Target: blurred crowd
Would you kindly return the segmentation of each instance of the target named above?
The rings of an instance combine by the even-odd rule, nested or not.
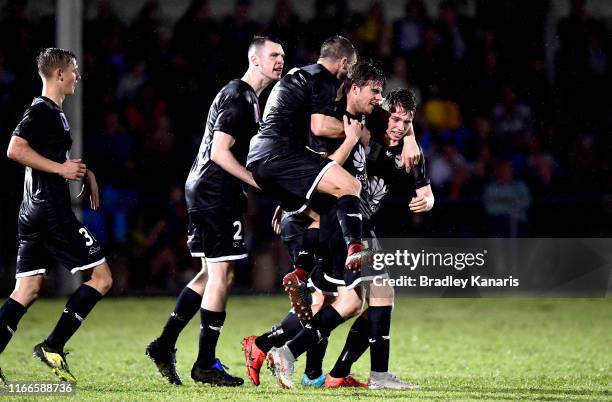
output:
[[[290,0],[276,0],[270,21],[254,20],[249,0],[237,0],[232,14],[221,18],[212,14],[207,0],[193,0],[178,21],[162,20],[159,1],[147,1],[133,20],[125,22],[108,1],[101,1],[92,18],[84,21],[83,56],[80,62],[83,78],[84,157],[101,184],[103,207],[97,214],[84,209],[84,221],[107,247],[121,288],[169,291],[179,288],[200,264],[189,256],[185,246],[187,217],[182,188],[202,135],[202,125],[214,95],[228,80],[241,76],[247,67],[246,49],[254,34],[268,34],[281,39],[287,56],[284,70],[314,62],[322,40],[339,32],[352,39],[362,57],[377,60],[388,74],[387,91],[400,86],[414,89],[420,103],[415,125],[418,140],[423,147],[436,200],[434,211],[426,216],[410,215],[404,193],[392,194],[379,217],[379,233],[384,236],[466,236],[470,237],[539,236],[605,236],[612,232],[609,196],[611,192],[610,167],[612,121],[610,25],[590,13],[585,0],[572,0],[569,13],[551,24],[559,46],[554,49],[552,67],[548,65],[547,23],[550,19],[549,1],[476,0],[474,12],[468,16],[461,2],[440,1],[435,13],[428,13],[423,0],[406,0],[402,15],[386,15],[382,2],[374,2],[364,11],[353,10],[347,0],[314,0],[314,17],[307,19],[296,14]],[[0,15],[0,124],[3,148],[30,99],[41,92],[33,61],[40,48],[54,45],[54,16],[29,17],[25,1],[9,1]],[[277,280],[276,271],[287,264],[284,253],[268,228],[274,204],[256,193],[249,210],[253,256],[240,267],[239,285],[264,289]],[[16,217],[22,186],[21,168],[4,160],[2,165],[7,183],[3,186],[0,243],[4,245],[3,267],[14,265]]]

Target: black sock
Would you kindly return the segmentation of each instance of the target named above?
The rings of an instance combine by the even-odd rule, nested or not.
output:
[[[308,273],[312,272],[313,269],[316,264],[315,252],[319,239],[319,228],[309,228],[305,233],[302,240],[302,244],[298,254],[295,259],[295,267],[301,268]]]
[[[391,312],[392,306],[382,306],[380,307],[368,307],[369,332],[368,336],[370,341],[371,371],[380,372],[387,372],[388,368],[390,348],[390,341],[389,337],[390,331]]]
[[[324,337],[328,337],[333,329],[340,325],[344,320],[336,310],[330,305],[326,305],[314,316],[310,323],[307,323],[297,336],[288,343],[288,346],[291,352],[296,359],[301,355],[320,341]]]
[[[186,286],[181,292],[178,297],[173,311],[170,315],[158,339],[158,342],[168,348],[174,349],[177,340],[179,335],[189,322],[199,310],[203,296]]]
[[[302,322],[293,311],[290,311],[280,324],[274,327],[269,331],[256,338],[255,343],[257,347],[265,353],[266,353],[274,347],[281,347],[288,341],[294,337],[302,330],[303,326]]]
[[[215,312],[204,309],[200,309],[201,319],[201,329],[199,341],[199,352],[196,362],[196,366],[207,369],[212,367],[215,362],[216,356],[216,347],[220,333],[224,323],[226,315],[226,311],[220,312]]]
[[[102,294],[92,287],[83,283],[70,297],[67,302],[65,309],[56,326],[45,341],[48,346],[58,351],[62,351],[66,343],[77,330],[96,304],[103,296]]]
[[[348,334],[344,347],[333,368],[329,374],[335,378],[342,378],[349,375],[353,364],[356,362],[367,349],[369,347],[368,336],[369,327],[367,318],[365,320],[361,314],[354,322]]]
[[[28,309],[12,298],[8,298],[0,309],[0,353],[2,353],[17,329],[17,325]]]
[[[336,205],[337,207],[337,217],[342,230],[343,236],[347,244],[361,242],[362,238],[362,216],[360,210],[360,201],[359,197],[351,195],[345,195],[338,198]]]
[[[319,377],[323,374],[322,367],[323,361],[328,344],[328,338],[324,337],[317,344],[310,348],[307,352],[306,364],[305,369],[305,373],[309,379],[313,380]]]

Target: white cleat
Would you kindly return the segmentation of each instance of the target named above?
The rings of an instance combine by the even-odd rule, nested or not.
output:
[[[267,358],[268,362],[268,367],[277,379],[279,384],[282,388],[289,389],[293,388],[293,381],[292,377],[294,372],[294,367],[295,359],[288,347],[286,345],[280,348],[274,348],[268,352]]]
[[[421,386],[414,384],[409,384],[405,382],[395,375],[389,372],[376,372],[372,371],[370,376],[369,383],[369,389],[417,389]]]

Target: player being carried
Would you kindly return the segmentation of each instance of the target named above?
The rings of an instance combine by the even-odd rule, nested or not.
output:
[[[191,370],[191,376],[194,381],[224,386],[237,386],[243,384],[243,380],[226,372],[216,355],[216,345],[225,320],[226,301],[233,281],[235,261],[247,257],[247,251],[243,240],[244,216],[246,204],[243,182],[257,188],[251,173],[244,166],[251,137],[257,132],[260,116],[258,96],[268,84],[280,78],[284,63],[284,51],[279,43],[267,37],[255,37],[249,46],[248,55],[249,68],[242,78],[233,80],[220,90],[210,108],[201,145],[186,182],[185,191],[190,221],[188,231],[188,246],[192,256],[202,258],[202,269],[184,289],[179,296],[175,307],[164,327],[161,335],[147,346],[146,353],[155,363],[160,373],[172,384],[181,384],[181,379],[176,371],[175,346],[178,336],[199,309],[201,317],[201,328],[198,357]]]
[[[334,387],[345,386],[366,386],[350,376],[350,367],[369,346],[371,347],[371,374],[369,387],[374,388],[409,388],[410,386],[388,372],[390,319],[393,300],[393,288],[370,285],[372,278],[365,278],[356,272],[345,272],[342,268],[342,256],[334,257],[342,245],[340,232],[333,213],[324,215],[321,224],[322,240],[329,251],[323,267],[318,265],[308,282],[315,291],[313,295],[313,310],[317,311],[324,305],[332,303],[345,319],[358,313],[361,307],[361,299],[367,295],[369,307],[353,324],[344,349],[333,370],[326,376],[322,375],[321,367],[327,341],[324,335],[319,342],[308,348],[306,371],[302,380],[303,385]],[[374,239],[372,216],[391,187],[402,187],[416,191],[408,207],[415,213],[427,211],[433,207],[433,195],[426,176],[423,157],[410,175],[406,175],[399,162],[402,138],[413,134],[412,123],[415,107],[414,96],[407,90],[398,90],[390,93],[383,103],[383,107],[367,118],[366,126],[373,132],[372,141],[366,135],[361,137],[359,145],[349,146],[350,152],[345,151],[347,143],[351,141],[355,145],[356,141],[348,137],[332,156],[341,160],[348,160],[344,165],[352,174],[361,179],[363,188],[361,196],[364,226],[368,228]],[[279,326],[259,337],[248,337],[243,341],[249,377],[258,381],[259,369],[266,353],[274,347],[280,347],[302,330],[309,332],[295,314],[290,313]],[[288,232],[308,235],[312,230],[305,231],[309,221],[297,217],[284,215],[281,225],[283,239],[288,246],[299,241],[298,236],[287,236]],[[271,352],[281,386],[291,386],[291,376],[282,369],[289,368],[293,355],[286,355],[287,349]],[[347,99],[350,111],[354,100],[350,87]],[[370,283],[362,289],[356,284]],[[295,247],[295,256],[299,253],[299,247]],[[300,306],[294,306],[294,311],[300,311]],[[331,297],[340,294],[340,298]],[[308,301],[302,300],[302,305]]]
[[[94,175],[80,159],[71,159],[67,157],[72,144],[69,123],[62,109],[65,97],[73,94],[80,76],[75,55],[69,51],[57,48],[46,48],[37,57],[38,71],[43,83],[42,95],[34,100],[15,129],[7,150],[7,156],[26,167],[23,198],[18,219],[18,231],[19,245],[16,269],[16,280],[15,289],[0,309],[0,353],[4,350],[14,333],[21,318],[36,299],[43,284],[44,274],[58,262],[73,274],[83,270],[90,277],[70,297],[56,326],[45,340],[34,347],[33,355],[51,368],[54,374],[64,381],[75,382],[75,377],[71,374],[66,360],[65,345],[97,303],[112,287],[112,277],[100,245],[90,231],[79,222],[72,210],[68,181],[84,178],[90,194],[91,207],[96,210],[99,206],[98,186]]]

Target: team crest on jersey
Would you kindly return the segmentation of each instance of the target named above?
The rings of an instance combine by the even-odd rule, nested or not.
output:
[[[66,131],[70,131],[70,127],[67,119],[64,113],[62,112],[59,113],[63,126],[64,130]]]

